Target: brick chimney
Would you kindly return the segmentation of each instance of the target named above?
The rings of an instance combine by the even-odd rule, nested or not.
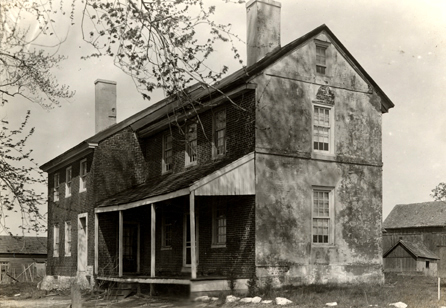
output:
[[[116,82],[102,79],[98,79],[94,82],[95,84],[95,134],[111,126],[116,123],[116,103],[117,99],[116,92]]]
[[[267,54],[280,46],[280,17],[281,3],[273,0],[251,0],[246,4],[247,14],[247,65],[249,66],[255,63],[261,59]]]

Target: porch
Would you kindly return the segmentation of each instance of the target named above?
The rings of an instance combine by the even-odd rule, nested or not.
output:
[[[122,283],[189,285],[191,292],[222,290],[228,289],[228,277],[238,280],[239,287],[245,286],[250,273],[255,270],[254,257],[255,190],[254,177],[254,155],[250,154],[226,165],[180,189],[168,193],[130,202],[95,208],[95,273],[98,280]]]

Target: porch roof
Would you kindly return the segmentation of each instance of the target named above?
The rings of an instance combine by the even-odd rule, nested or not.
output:
[[[158,178],[119,193],[99,203],[95,211],[97,213],[122,210],[128,209],[190,194],[193,190],[197,196],[226,195],[250,195],[255,194],[254,153],[250,153],[238,159],[230,158],[212,161],[208,163],[196,165],[186,169],[185,171],[176,173],[170,173]]]

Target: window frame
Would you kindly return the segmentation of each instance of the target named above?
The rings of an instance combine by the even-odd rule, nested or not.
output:
[[[87,189],[87,178],[88,170],[87,159],[85,158],[80,161],[79,180],[79,191],[82,192],[86,191]],[[85,170],[83,170],[83,165],[85,165]],[[82,172],[85,171],[85,173]]]
[[[214,204],[212,208],[212,243],[211,248],[225,248],[227,243],[227,213],[228,213],[226,204]],[[217,213],[220,209],[224,211],[224,227],[225,231],[224,236],[224,242],[220,242],[219,239],[221,235],[219,233],[220,228],[219,227]]]
[[[173,227],[172,219],[169,217],[164,213],[163,214],[162,219],[162,223],[161,242],[161,250],[170,250],[172,249],[173,231],[172,229]],[[167,245],[167,232],[166,228],[169,227],[170,227],[170,233],[169,231],[170,236],[169,241],[170,239],[170,245]]]
[[[313,186],[311,198],[311,244],[314,246],[332,246],[335,244],[334,233],[334,188],[332,187],[317,186]],[[328,193],[328,212],[329,210],[328,216],[320,215],[315,215],[315,193]],[[314,230],[315,224],[315,220],[320,220],[323,219],[328,220],[328,235],[327,242],[314,242],[314,235],[318,236],[321,234],[315,234]]]
[[[312,123],[311,121],[312,129],[311,127],[312,133],[312,140],[311,144],[312,152],[317,154],[328,155],[334,155],[335,153],[334,144],[335,146],[334,139],[335,135],[334,132],[335,128],[334,121],[334,115],[335,109],[333,105],[329,105],[320,103],[319,101],[315,101],[312,105]],[[328,141],[328,151],[325,150],[315,149],[316,136],[315,135],[316,133],[315,128],[316,126],[330,129],[329,130],[328,135],[329,140]],[[316,108],[320,109],[324,109],[329,111],[329,125],[327,126],[320,125],[316,125],[315,120],[316,112]]]
[[[53,229],[53,257],[59,257],[60,247],[60,236],[59,232],[60,232],[59,224],[54,224]]]
[[[65,176],[66,174],[65,181],[65,197],[70,197],[72,194],[72,185],[73,181],[72,172],[72,166],[70,166],[66,168]]]
[[[185,137],[185,144],[186,142],[185,151],[185,166],[197,165],[198,155],[198,130],[197,132],[198,126],[197,121],[193,121],[195,122],[192,122],[186,126]],[[189,131],[192,126],[195,126],[195,139],[190,140],[189,135]],[[190,159],[194,157],[189,153],[193,152],[193,147],[195,148],[195,159],[193,160]],[[194,147],[192,144],[192,142],[196,142],[195,143]]]
[[[218,158],[223,156],[226,155],[227,151],[227,143],[228,139],[227,134],[227,113],[226,108],[219,108],[213,113],[213,117],[212,121],[213,125],[212,148],[212,154],[213,158]],[[224,127],[223,129],[218,129],[217,126],[218,114],[224,112],[225,116]],[[223,145],[224,148],[223,153],[219,153],[218,141],[220,139],[218,135],[219,131],[224,131],[224,135],[223,140],[224,144]]]
[[[53,201],[55,202],[59,201],[60,195],[59,191],[60,185],[60,176],[59,172],[55,172],[53,176]]]
[[[173,166],[173,137],[170,131],[166,132],[162,135],[162,173],[172,172]],[[171,156],[170,155],[171,161],[169,165],[166,161],[167,159],[166,152],[170,150]],[[170,137],[170,148],[167,148],[167,138]]]
[[[65,221],[64,226],[65,235],[64,239],[65,257],[69,257],[71,256],[72,240],[72,225],[71,221]]]
[[[317,40],[315,40],[315,59],[315,70],[317,75],[324,76],[328,76],[329,66],[329,49],[330,43],[325,41]],[[323,55],[318,54],[318,50],[323,50]],[[319,60],[323,59],[323,61]]]

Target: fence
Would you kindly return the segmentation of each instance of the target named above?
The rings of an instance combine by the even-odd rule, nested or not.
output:
[[[38,262],[19,263],[13,262],[8,262],[2,261],[0,264],[0,283],[5,284],[5,283],[22,282],[36,282],[41,280],[45,276],[46,272],[46,264]]]

